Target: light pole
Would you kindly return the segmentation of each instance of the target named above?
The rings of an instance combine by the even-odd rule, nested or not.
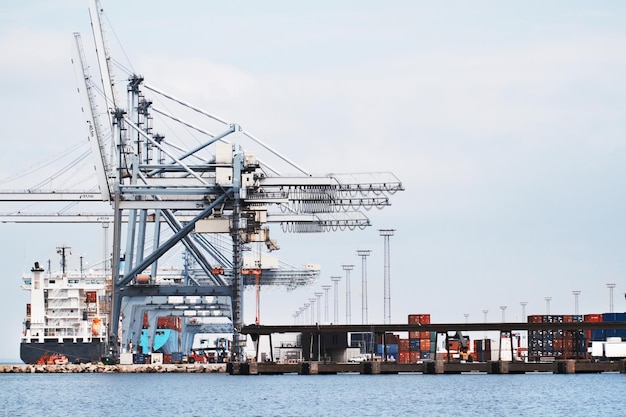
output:
[[[546,314],[549,315],[550,315],[550,302],[552,298],[551,296],[548,296],[544,298],[546,302]]]
[[[367,267],[366,258],[371,254],[371,250],[357,250],[357,254],[362,258],[362,324],[368,324],[368,306],[367,283]]]
[[[465,321],[465,323],[468,323],[468,319],[469,315],[468,313],[464,313]]]
[[[483,309],[482,311],[484,316],[484,323],[487,323],[487,317],[488,311],[487,309]],[[487,334],[485,331],[485,339],[487,338]]]
[[[527,320],[526,313],[526,308],[527,302],[523,301],[519,303],[521,304],[522,310],[522,321],[526,321]]]
[[[507,322],[505,320],[505,311],[507,307],[508,306],[500,306],[500,308],[502,311],[502,321],[503,323]]]
[[[321,309],[322,311],[321,304],[321,298],[323,294],[322,292],[315,292],[314,295],[316,296],[317,314],[317,322],[318,324],[321,323]]]
[[[315,306],[316,298],[309,298],[309,300],[311,308],[310,320],[310,324],[315,324]]]
[[[342,267],[346,272],[346,324],[351,324],[351,303],[350,280],[350,271],[354,269],[354,265],[348,264],[350,265],[342,265]]]
[[[576,290],[572,291],[573,296],[574,294],[575,304],[574,309],[575,315],[579,315],[579,296],[581,293],[581,291],[579,290]]]
[[[334,285],[334,319],[333,323],[335,324],[339,324],[338,315],[339,317],[339,300],[338,302],[339,294],[339,282],[341,278],[342,277],[336,276],[332,276],[331,279]]]
[[[310,311],[309,309],[310,303],[306,303],[304,304],[305,316],[303,317],[304,321],[304,324],[306,324],[306,322],[310,322]]]
[[[324,323],[329,323],[329,291],[331,287],[331,285],[323,285],[322,288],[324,292],[325,302],[325,312]]]
[[[391,306],[390,283],[390,248],[389,244],[390,236],[393,236],[395,229],[380,229],[379,232],[382,237],[383,235],[384,243],[384,324],[391,324]]]
[[[616,286],[616,284],[614,283],[607,283],[606,285],[609,289],[609,296],[610,300],[609,309],[609,313],[613,313],[614,312],[613,295],[613,291]]]

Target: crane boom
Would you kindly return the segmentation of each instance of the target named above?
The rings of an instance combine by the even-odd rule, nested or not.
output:
[[[81,97],[82,106],[86,121],[88,133],[88,137],[95,163],[95,168],[101,195],[103,201],[111,201],[111,192],[108,180],[108,172],[106,160],[106,155],[102,138],[101,126],[96,118],[96,108],[95,99],[91,85],[91,80],[88,71],[81,38],[79,33],[75,33],[75,48],[74,52],[75,58],[73,60],[76,70],[79,86],[78,90]]]

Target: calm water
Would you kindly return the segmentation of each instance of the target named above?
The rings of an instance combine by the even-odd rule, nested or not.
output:
[[[413,374],[389,375],[361,375],[353,374],[321,376],[282,375],[276,376],[231,376],[223,374],[0,374],[0,416],[456,416],[626,416],[626,374],[570,375],[536,374],[518,375],[429,375]]]

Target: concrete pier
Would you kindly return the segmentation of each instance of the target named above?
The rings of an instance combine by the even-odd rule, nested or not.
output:
[[[251,363],[247,366],[243,364],[235,364],[226,371],[233,375],[283,374],[294,373],[302,375],[317,375],[347,373],[355,373],[367,375],[410,373],[419,373],[436,375],[445,374],[464,374],[468,373],[501,374],[547,373],[562,374],[618,372],[626,375],[626,360],[607,362],[598,362],[567,360],[562,360],[551,362],[512,362],[500,361],[478,362],[446,362],[441,360],[410,364],[399,364],[395,362],[368,361],[357,363],[317,362],[311,361],[289,364],[279,364],[268,362]]]

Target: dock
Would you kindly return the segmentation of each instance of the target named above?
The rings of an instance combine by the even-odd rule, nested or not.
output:
[[[413,373],[428,374],[509,374],[544,373],[561,374],[602,373],[615,373],[626,374],[626,360],[607,362],[599,362],[568,360],[549,362],[492,361],[486,362],[448,362],[440,360],[411,364],[400,364],[395,362],[373,361],[366,361],[358,363],[328,363],[312,361],[288,364],[269,362],[235,362],[227,364],[227,372],[231,375],[279,375],[283,374],[316,375],[351,373],[365,375]]]

